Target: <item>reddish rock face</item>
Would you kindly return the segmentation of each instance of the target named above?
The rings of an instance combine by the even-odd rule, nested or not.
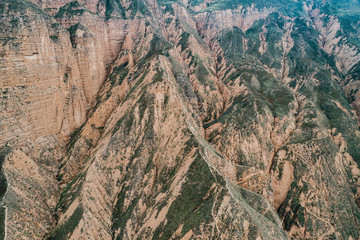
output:
[[[0,184],[6,192],[0,194],[0,238],[13,239],[291,239],[359,239],[359,207],[360,145],[359,118],[359,30],[358,3],[314,0],[305,2],[272,0],[267,2],[225,1],[78,0],[45,1],[5,0],[0,3],[0,161],[4,175],[0,175]]]

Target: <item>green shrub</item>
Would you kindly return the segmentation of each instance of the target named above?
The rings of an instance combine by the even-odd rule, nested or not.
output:
[[[60,38],[56,35],[51,35],[50,38],[53,42],[58,42],[56,41]]]
[[[83,209],[81,206],[78,206],[71,217],[64,223],[53,231],[47,239],[48,240],[64,240],[68,239],[68,235],[72,233],[75,229],[79,223],[82,218],[84,210]]]

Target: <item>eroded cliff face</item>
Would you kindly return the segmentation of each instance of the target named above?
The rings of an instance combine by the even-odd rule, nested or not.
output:
[[[1,221],[6,239],[292,239],[358,239],[360,214],[359,203],[360,156],[358,151],[360,142],[358,100],[359,34],[355,27],[359,25],[358,4],[351,2],[351,7],[331,1],[321,3],[317,1],[276,1],[248,3],[244,1],[95,1],[17,1],[0,2],[1,26],[1,120],[0,155],[8,188],[1,202]]]
[[[10,201],[17,207],[16,211],[8,211],[9,222],[6,227],[17,238],[27,232],[32,236],[43,236],[51,225],[52,215],[58,196],[58,184],[55,177],[65,152],[64,147],[70,133],[81,126],[87,119],[86,115],[92,104],[106,76],[108,66],[118,54],[124,39],[125,22],[119,25],[117,20],[107,21],[78,5],[72,7],[76,17],[58,14],[57,21],[31,2],[11,1],[2,1],[1,6],[1,36],[2,41],[1,56],[1,133],[0,142],[1,146],[8,144],[18,149],[13,161],[9,159],[9,167],[5,164],[5,171],[10,185],[8,193]],[[33,162],[40,172],[23,176],[23,169],[29,168],[25,162]],[[46,212],[45,216],[38,217],[34,216],[42,209]],[[21,228],[25,221],[31,230]],[[44,179],[38,176],[43,174],[47,175]],[[22,200],[25,194],[27,197],[26,201]],[[45,207],[41,202],[47,202]],[[23,212],[18,214],[20,208]]]

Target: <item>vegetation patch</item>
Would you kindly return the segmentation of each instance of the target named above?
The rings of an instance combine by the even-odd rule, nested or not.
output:
[[[4,239],[5,238],[5,234],[6,208],[3,204],[3,199],[6,193],[8,187],[6,177],[3,171],[3,165],[7,155],[12,151],[11,147],[7,146],[0,148],[0,239]]]
[[[75,199],[79,194],[82,186],[84,182],[83,178],[84,174],[78,174],[70,183],[69,182],[63,191],[62,191],[60,195],[58,205],[57,203],[56,209],[62,212],[65,212],[68,208],[74,201]]]
[[[0,201],[2,201],[5,194],[7,190],[7,181],[5,175],[3,171],[3,165],[7,155],[12,151],[11,147],[7,146],[6,146],[0,149]]]
[[[107,19],[111,18],[112,15],[114,11],[120,16],[124,19],[126,19],[126,11],[119,0],[102,0],[102,1],[104,4],[106,9],[105,14],[105,18]]]
[[[64,73],[63,82],[65,83],[69,82],[68,81],[69,74],[68,73]]]
[[[138,197],[133,200],[132,201],[130,205],[126,210],[124,207],[124,203],[128,187],[123,187],[123,188],[119,194],[118,197],[113,213],[113,224],[112,228],[114,232],[115,231],[120,228],[120,233],[117,238],[118,240],[122,239],[124,228],[125,230],[126,223],[129,219],[133,213],[134,209],[136,206],[141,196]]]
[[[210,170],[206,162],[202,158],[198,152],[196,154],[196,158],[193,163],[192,163],[186,176],[187,180],[183,185],[181,191],[180,196],[174,201],[170,207],[166,217],[168,222],[164,225],[159,227],[155,233],[152,239],[169,239],[179,226],[183,223],[184,225],[180,237],[184,236],[191,229],[196,232],[202,223],[207,223],[211,221],[211,211],[213,203],[213,192],[209,189],[215,181],[215,179]]]
[[[281,0],[274,0],[270,1],[262,0],[218,0],[210,3],[204,11],[211,12],[217,10],[236,9],[241,6],[247,10],[246,8],[254,5],[256,8],[261,10],[265,8],[270,9],[268,8],[275,9],[283,14],[290,16],[297,16],[302,13],[302,4],[295,1]],[[197,2],[200,0],[192,0],[192,2]]]
[[[191,33],[183,32],[181,35],[180,39],[178,43],[178,46],[181,46],[181,51],[184,51],[186,49],[188,41],[190,34]]]
[[[117,67],[114,67],[112,72],[109,76],[109,80],[112,86],[114,86],[116,82],[116,79],[118,79],[118,84],[121,85],[125,79],[129,72],[127,67],[128,63],[126,62]]]
[[[172,47],[170,43],[163,38],[165,37],[158,35],[160,34],[155,33],[150,43],[149,49],[148,52],[145,57],[145,60],[148,60],[159,55],[162,55],[169,56],[168,50]]]
[[[53,42],[58,42],[56,41],[60,38],[56,35],[51,35],[50,38]]]
[[[198,57],[197,59],[197,61],[196,76],[197,78],[200,83],[206,86],[210,86],[211,91],[212,90],[215,90],[215,83],[209,79],[210,74],[209,73],[208,69],[205,66]]]
[[[84,211],[82,206],[78,206],[71,217],[67,220],[60,226],[53,231],[47,239],[48,240],[65,240],[69,238],[78,225],[80,221],[82,218]]]
[[[153,84],[158,82],[162,82],[163,80],[164,71],[161,69],[157,69],[157,71],[153,78],[152,84],[153,82]]]
[[[297,186],[298,185],[294,182],[293,182],[285,200],[281,205],[278,211],[279,216],[283,219],[284,229],[287,231],[289,231],[295,222],[301,226],[304,226],[304,217],[300,218],[297,217],[300,216],[304,216],[304,208],[301,206],[300,201],[300,196],[302,192],[303,189]],[[289,205],[290,209],[287,208]]]
[[[5,240],[5,226],[6,222],[5,224],[6,218],[6,207],[2,206],[0,206],[0,239]]]
[[[80,135],[82,128],[85,124],[85,122],[82,126],[74,130],[71,134],[69,138],[69,140],[66,146],[67,151],[70,152],[71,150],[74,146],[76,142],[80,137]]]
[[[237,27],[233,27],[233,29],[231,30],[224,30],[224,31],[219,39],[220,46],[221,46],[224,51],[225,57],[231,61],[235,61],[239,58],[241,58],[244,53],[244,33]]]
[[[105,18],[108,19],[113,17],[114,18],[119,18],[125,19],[129,18],[132,19],[139,13],[143,16],[147,16],[151,14],[147,7],[144,1],[145,0],[132,0],[128,6],[124,6],[121,0],[101,0],[105,6],[106,10],[105,11]]]
[[[62,7],[61,7],[57,13],[54,17],[57,18],[61,18],[65,16],[79,16],[83,14],[84,12],[89,11],[85,9],[85,7],[77,1],[73,1],[69,3],[68,3]]]

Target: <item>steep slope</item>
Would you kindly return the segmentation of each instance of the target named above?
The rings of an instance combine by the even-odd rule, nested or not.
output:
[[[74,21],[85,22],[94,28],[88,28],[76,22],[76,27],[70,27],[69,31],[61,24],[35,5],[26,1],[0,1],[1,23],[1,104],[0,125],[1,131],[0,142],[1,148],[5,145],[13,146],[16,150],[5,163],[5,174],[8,179],[9,188],[4,201],[11,205],[7,215],[8,219],[7,230],[17,238],[21,236],[42,236],[47,232],[52,220],[52,213],[58,199],[58,185],[56,177],[68,135],[76,128],[80,127],[86,121],[86,113],[90,108],[101,85],[105,78],[107,66],[118,53],[124,32],[117,25],[114,31],[106,30],[112,27],[112,22],[101,25],[101,18],[87,10],[76,16],[80,19]],[[112,43],[111,38],[117,39]],[[28,172],[29,167],[34,171]]]
[[[250,1],[117,1],[17,1],[1,1],[2,26],[2,83],[1,146],[1,158],[8,188],[1,202],[4,233],[9,239],[305,239],[359,239],[359,197],[360,155],[358,75],[359,59],[359,3],[352,1]]]

